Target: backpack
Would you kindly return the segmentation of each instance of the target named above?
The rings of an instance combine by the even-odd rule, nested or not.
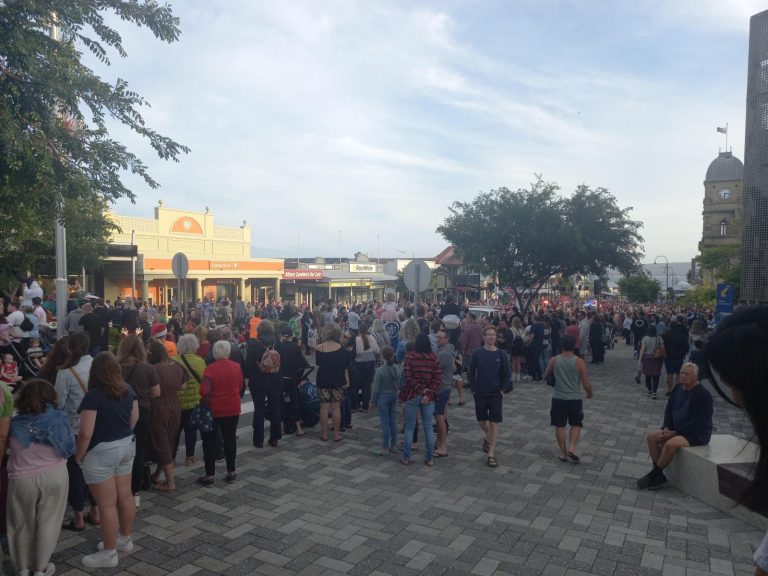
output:
[[[272,374],[279,373],[281,368],[281,357],[279,352],[272,346],[267,346],[258,365],[260,372],[267,374]]]

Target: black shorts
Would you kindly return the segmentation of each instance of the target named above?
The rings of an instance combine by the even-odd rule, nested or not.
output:
[[[568,400],[552,398],[550,416],[551,414],[551,425],[557,427],[565,427],[567,422],[571,426],[583,427],[583,403],[581,399],[575,400]]]
[[[482,392],[474,393],[475,409],[476,418],[478,422],[487,421],[495,423],[502,423],[502,391],[496,392]]]

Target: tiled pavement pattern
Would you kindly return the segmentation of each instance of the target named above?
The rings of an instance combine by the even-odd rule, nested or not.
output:
[[[249,413],[241,417],[238,481],[230,486],[219,479],[215,487],[203,488],[194,483],[202,467],[178,468],[178,491],[173,496],[145,492],[136,525],[134,552],[120,555],[120,568],[93,573],[153,575],[257,574],[272,575],[475,575],[577,576],[589,574],[623,576],[752,575],[751,553],[763,535],[750,526],[670,488],[656,493],[636,491],[633,480],[648,470],[644,433],[661,422],[665,401],[648,399],[634,378],[631,348],[618,344],[600,367],[589,366],[596,398],[586,403],[586,425],[580,448],[582,464],[559,463],[548,414],[550,391],[545,385],[522,382],[506,400],[498,469],[486,467],[471,402],[450,408],[449,458],[439,460],[432,470],[421,464],[417,451],[410,466],[401,466],[396,456],[378,456],[378,417],[354,414],[354,428],[341,443],[321,443],[316,428],[303,438],[287,438],[278,449],[249,447]],[[83,534],[63,532],[55,558],[59,574],[81,575],[80,556],[93,551],[100,534],[91,528]],[[743,432],[750,428],[742,415],[717,400],[717,432]]]

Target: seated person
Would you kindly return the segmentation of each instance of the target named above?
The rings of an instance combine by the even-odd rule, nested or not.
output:
[[[664,486],[668,481],[663,471],[671,462],[678,449],[689,446],[705,445],[709,443],[713,427],[713,399],[708,390],[699,383],[698,368],[695,364],[688,362],[681,367],[679,385],[674,387],[666,405],[663,428],[648,433],[647,440],[649,451],[653,465],[651,472],[636,481],[638,489],[656,490]]]

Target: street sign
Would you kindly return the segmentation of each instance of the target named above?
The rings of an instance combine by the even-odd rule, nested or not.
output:
[[[188,259],[185,254],[179,252],[174,255],[172,261],[172,270],[175,277],[180,280],[185,279],[189,270],[189,264]]]
[[[418,295],[421,292],[428,289],[431,279],[431,270],[425,262],[420,260],[412,260],[405,268],[403,272],[403,279],[405,284],[408,289]]]
[[[718,323],[726,316],[733,312],[734,306],[734,287],[730,284],[725,284],[721,283],[716,285],[716,319]]]

